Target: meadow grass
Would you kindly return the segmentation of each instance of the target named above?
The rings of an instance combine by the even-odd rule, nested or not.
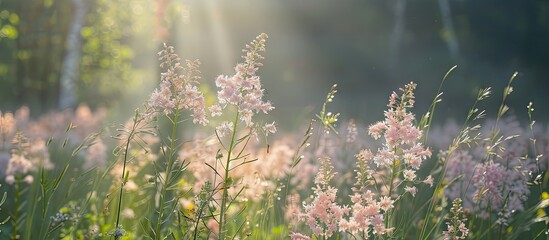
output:
[[[483,110],[484,101],[492,95],[492,88],[480,89],[461,125],[451,121],[441,126],[432,126],[436,109],[443,99],[444,82],[456,67],[451,68],[443,78],[427,113],[417,120],[414,112],[416,83],[409,83],[390,94],[383,120],[368,125],[357,120],[341,121],[342,115],[329,110],[338,92],[336,84],[329,90],[319,112],[298,132],[277,132],[276,122],[267,119],[274,107],[266,98],[259,73],[268,35],[261,34],[244,48],[243,62],[236,64],[232,74],[218,76],[214,83],[218,90],[210,103],[200,90],[200,61],[182,61],[171,46],[165,45],[159,56],[161,72],[159,86],[127,122],[113,126],[105,122],[104,110],[99,109],[94,112],[83,105],[74,111],[55,112],[33,120],[25,106],[14,113],[0,111],[0,163],[2,167],[0,210],[0,238],[5,239],[424,239],[549,239],[547,210],[549,206],[548,173],[549,130],[535,123],[533,103],[527,106],[528,125],[524,126],[513,116],[508,115],[507,97],[514,91],[512,85],[518,74],[513,74],[503,91],[500,105],[493,120],[488,117],[489,109]]]

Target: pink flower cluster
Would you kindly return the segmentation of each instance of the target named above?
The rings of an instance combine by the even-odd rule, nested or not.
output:
[[[8,172],[26,172],[14,169],[27,170],[27,160],[32,163],[31,171],[37,169],[37,166],[43,165],[46,169],[50,169],[54,167],[49,158],[49,152],[45,140],[50,138],[53,142],[66,140],[68,145],[76,145],[81,143],[91,132],[96,131],[99,126],[102,122],[105,116],[105,110],[100,108],[93,112],[87,105],[80,105],[75,111],[67,110],[60,112],[52,112],[41,116],[36,120],[30,118],[30,109],[24,106],[20,108],[13,114],[9,112],[0,113],[0,163],[1,175],[8,174],[10,181],[13,176],[6,172],[10,159],[12,166]],[[25,136],[26,146],[22,148],[12,141],[17,135],[17,131],[21,131],[21,136]]]
[[[378,169],[393,169],[403,163],[404,168],[402,172],[404,180],[410,182],[415,182],[416,178],[415,171],[419,169],[423,160],[431,156],[431,151],[419,141],[422,136],[422,132],[414,123],[415,118],[413,113],[406,111],[414,106],[414,91],[416,87],[416,83],[409,83],[402,90],[402,95],[393,92],[389,99],[388,109],[385,113],[385,120],[377,123],[369,127],[369,133],[374,139],[384,138],[383,146],[375,155],[371,154],[361,154],[358,160],[364,162],[372,159]],[[406,186],[404,190],[414,196],[418,188],[411,186]],[[368,166],[366,162],[361,165]]]
[[[252,117],[256,113],[260,112],[267,113],[274,108],[269,101],[263,101],[264,90],[261,85],[260,78],[255,72],[263,65],[260,61],[264,58],[259,54],[265,51],[265,43],[268,36],[263,33],[248,45],[244,51],[247,54],[244,56],[245,62],[237,64],[235,68],[235,74],[231,76],[222,75],[218,76],[215,82],[216,86],[221,89],[217,93],[218,103],[208,108],[213,116],[218,116],[222,115],[222,110],[228,105],[232,105],[236,107],[241,121],[242,121],[249,127],[253,125]],[[274,125],[267,125],[265,130],[271,133],[275,131]]]
[[[495,154],[488,154],[487,149],[494,145],[489,142],[483,141],[476,146],[466,150],[459,149],[447,158],[447,168],[445,180],[451,183],[445,191],[445,195],[451,199],[462,198],[464,207],[470,211],[476,211],[477,216],[485,219],[489,217],[489,211],[496,213],[502,211],[509,213],[517,211],[523,211],[526,197],[530,194],[528,183],[531,179],[529,173],[535,171],[535,160],[530,158],[524,158],[528,153],[528,139],[525,131],[514,118],[504,118],[499,121],[498,126],[500,136],[504,139],[508,136],[515,136],[499,143],[493,150]],[[490,136],[495,122],[489,121],[479,130],[486,136]],[[497,219],[501,222],[505,222],[505,219]],[[452,125],[447,128],[456,128]],[[508,213],[501,216],[509,216]]]
[[[10,112],[2,113],[0,110],[0,140],[2,141],[0,147],[4,148],[7,141],[9,141],[9,135],[10,137],[13,133],[15,129],[15,120],[13,114]]]
[[[305,221],[315,235],[319,236],[323,236],[327,238],[333,235],[338,229],[339,223],[343,216],[348,214],[350,210],[348,207],[339,206],[336,202],[336,197],[337,189],[329,186],[329,182],[335,174],[332,173],[332,167],[329,159],[321,159],[322,165],[315,179],[315,183],[316,187],[314,189],[315,197],[311,203],[304,205],[304,213],[300,214],[301,221]],[[293,238],[297,240],[301,238]]]
[[[362,233],[365,238],[369,238],[370,228],[372,228],[372,233],[376,235],[381,235],[392,232],[394,228],[386,228],[384,220],[384,213],[393,208],[394,201],[390,198],[386,196],[381,197],[379,201],[375,201],[374,194],[369,190],[360,194],[356,193],[350,198],[353,204],[351,210],[352,215],[350,216],[349,220],[343,219],[339,222],[340,231],[346,231],[355,234]]]
[[[33,179],[32,175],[26,175],[31,171],[36,171],[42,167],[46,170],[53,169],[54,165],[50,161],[49,152],[44,141],[38,140],[31,142],[19,131],[14,138],[13,143],[16,148],[12,149],[11,156],[9,160],[5,171],[6,177],[6,182],[9,184],[13,184],[16,178],[25,176],[24,180],[28,183],[32,183]]]
[[[448,219],[447,224],[447,230],[442,232],[443,238],[445,240],[455,240],[466,239],[469,234],[469,230],[464,223],[468,220],[464,217],[462,217],[463,211],[461,204],[462,202],[460,198],[456,198],[453,202],[450,212],[452,216]]]
[[[369,133],[373,138],[378,139],[384,136],[385,142],[383,148],[378,151],[377,155],[373,159],[378,167],[382,166],[391,168],[396,160],[403,159],[407,166],[415,170],[419,169],[423,160],[431,156],[431,152],[419,142],[423,132],[414,124],[415,116],[406,109],[414,107],[414,96],[413,92],[416,86],[415,82],[406,85],[404,89],[400,90],[404,93],[399,97],[394,91],[390,97],[388,106],[389,110],[385,111],[385,120],[377,123],[369,127]],[[395,149],[403,150],[397,152]]]
[[[152,110],[152,116],[162,111],[166,114],[172,113],[176,110],[185,109],[192,111],[193,122],[205,125],[209,122],[206,118],[204,97],[196,85],[200,72],[198,69],[200,64],[198,60],[191,61],[187,59],[185,68],[181,65],[180,60],[181,60],[175,52],[173,47],[164,44],[164,50],[159,52],[160,67],[167,70],[161,74],[161,79],[160,88],[155,89],[148,101],[149,106]]]

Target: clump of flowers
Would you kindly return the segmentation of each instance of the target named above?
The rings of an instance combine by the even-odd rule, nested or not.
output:
[[[369,134],[375,139],[383,138],[382,147],[375,153],[368,149],[362,149],[356,155],[356,181],[350,196],[352,204],[350,208],[338,206],[335,200],[336,189],[329,187],[327,182],[334,176],[327,173],[323,162],[320,172],[315,179],[315,197],[311,205],[306,205],[302,218],[309,226],[315,235],[329,237],[337,230],[367,239],[373,234],[377,236],[382,236],[393,233],[395,229],[392,225],[395,220],[391,218],[395,203],[406,194],[410,194],[414,198],[418,191],[415,185],[421,183],[432,186],[434,180],[430,175],[423,180],[419,179],[416,172],[424,160],[431,156],[431,151],[421,143],[422,132],[414,123],[414,114],[408,111],[414,106],[414,92],[416,84],[410,83],[403,88],[400,96],[394,92],[390,97],[387,111],[385,111],[385,120],[369,127]],[[346,143],[352,143],[356,138],[356,126],[353,122],[348,125]],[[333,129],[330,124],[336,121],[322,121],[326,129]],[[329,152],[330,144],[319,144],[319,146],[328,146],[321,151]],[[329,176],[328,181],[318,182],[324,176]],[[319,118],[323,120],[325,109],[325,104]],[[328,94],[328,102],[333,98],[333,94]],[[326,219],[326,212],[332,218]],[[332,86],[332,93],[336,90]]]
[[[480,142],[478,146],[472,146],[467,149],[459,149],[447,159],[448,165],[445,180],[452,183],[445,190],[445,195],[450,199],[462,198],[463,202],[463,207],[469,211],[475,211],[480,218],[487,220],[491,213],[506,212],[496,220],[500,223],[506,222],[505,217],[509,217],[509,213],[524,210],[525,201],[530,192],[528,185],[531,177],[529,173],[535,170],[535,159],[523,157],[528,154],[528,139],[524,137],[525,133],[515,118],[510,117],[499,120],[498,132],[502,136],[493,151],[488,152],[490,145],[487,141]],[[486,135],[490,135],[495,122],[489,121],[479,130]]]
[[[354,235],[358,234],[366,239],[370,236],[370,232],[380,236],[392,232],[395,228],[386,228],[384,220],[385,218],[384,214],[394,208],[394,200],[386,196],[381,197],[379,201],[375,201],[375,194],[368,190],[360,194],[358,192],[351,196],[351,200],[353,204],[351,207],[351,215],[348,220],[342,218],[339,224],[341,231],[349,232]]]
[[[407,110],[413,108],[415,102],[414,91],[416,87],[416,83],[410,83],[400,89],[403,93],[400,97],[395,91],[391,94],[388,105],[389,110],[385,111],[385,120],[374,124],[369,127],[369,134],[375,139],[384,138],[383,148],[379,149],[377,154],[373,159],[377,167],[384,167],[391,168],[401,163],[396,161],[402,160],[407,169],[414,171],[419,169],[423,160],[431,156],[431,152],[420,143],[422,132],[418,127],[414,125],[414,114]]]
[[[274,108],[270,102],[262,99],[265,91],[261,85],[260,78],[256,73],[259,68],[264,65],[259,61],[265,59],[260,53],[265,51],[265,44],[268,37],[266,34],[262,33],[246,47],[244,51],[246,55],[244,56],[245,62],[237,64],[235,68],[235,74],[231,76],[222,75],[218,76],[215,82],[216,86],[221,89],[217,93],[217,103],[209,108],[212,116],[221,116],[223,110],[229,105],[234,106],[238,113],[239,119],[245,123],[250,128],[253,124],[252,118],[255,113],[262,112],[266,114]],[[274,124],[266,124],[264,128],[266,132],[273,133],[276,131]],[[230,125],[230,123],[224,125]]]
[[[53,169],[54,165],[50,161],[49,156],[49,152],[45,144],[42,140],[38,140],[31,143],[29,139],[20,132],[17,132],[12,142],[15,147],[12,151],[7,167],[5,171],[6,177],[6,182],[9,184],[13,184],[16,178],[24,178],[24,182],[29,184],[33,182],[33,178],[32,175],[26,175],[31,171],[35,171],[42,167],[46,170]]]
[[[107,145],[98,137],[87,150],[86,156],[86,160],[83,166],[85,170],[93,167],[95,167],[99,169],[103,169],[106,167],[107,161]]]
[[[9,141],[9,138],[13,133],[15,129],[15,120],[13,114],[9,112],[3,113],[0,110],[0,140],[1,142],[0,149],[3,149],[5,146],[7,141]]]
[[[393,232],[394,228],[387,226],[390,211],[394,208],[394,204],[404,193],[408,193],[414,198],[418,188],[412,184],[420,183],[416,174],[421,165],[422,161],[431,156],[431,152],[420,143],[422,132],[414,123],[414,115],[407,110],[414,106],[414,90],[417,84],[411,83],[405,86],[400,96],[394,92],[390,95],[388,109],[385,113],[386,120],[374,124],[369,127],[369,133],[374,139],[385,138],[382,147],[374,154],[368,149],[361,150],[356,156],[356,183],[351,196],[352,206],[349,220],[343,219],[340,223],[341,230],[356,234],[360,233],[363,238],[368,238],[370,232],[379,236]],[[429,176],[423,183],[432,185],[432,180]],[[402,188],[398,188],[405,183],[411,183]]]
[[[257,131],[262,130],[268,135],[276,132],[276,126],[274,122],[266,124],[261,128],[255,124],[253,118],[256,113],[262,112],[266,114],[274,108],[270,102],[263,100],[264,90],[261,85],[260,78],[257,74],[258,69],[262,66],[261,60],[263,60],[261,53],[265,51],[265,44],[268,37],[266,34],[262,33],[242,51],[246,54],[243,57],[245,61],[236,65],[234,75],[230,76],[221,75],[217,77],[215,84],[219,89],[217,92],[217,102],[209,108],[212,117],[221,116],[224,110],[230,106],[230,109],[237,111],[233,120],[224,122],[216,128],[216,135],[220,143],[226,149],[226,156],[220,153],[216,160],[220,162],[215,164],[222,167],[221,171],[213,169],[220,176],[222,180],[220,192],[222,193],[221,198],[220,212],[218,221],[219,231],[219,236],[222,240],[226,233],[228,203],[230,206],[233,201],[229,191],[234,191],[234,178],[229,173],[234,172],[237,167],[241,167],[256,160],[248,158],[248,154],[244,153],[252,136],[257,136]],[[242,136],[238,135],[239,123],[243,123],[248,130],[246,135]],[[222,137],[230,134],[230,141],[224,145]],[[239,190],[236,190],[238,196]]]
[[[381,184],[384,188],[380,190],[393,198],[394,191],[406,183],[412,183],[400,188],[414,197],[418,189],[413,184],[421,182],[417,178],[416,171],[420,169],[421,163],[427,158],[431,156],[431,151],[420,142],[422,136],[422,132],[414,123],[414,114],[407,110],[414,106],[414,91],[416,87],[416,83],[410,83],[403,88],[400,96],[394,92],[390,96],[388,105],[389,109],[385,112],[385,120],[374,124],[369,127],[369,134],[375,139],[384,138],[383,146],[374,155],[370,150],[364,149],[357,154],[357,186],[362,189],[372,183],[367,180],[374,180]],[[430,180],[426,182],[432,184]]]
[[[330,186],[330,180],[334,177],[335,173],[332,173],[333,167],[332,167],[329,159],[325,158],[321,160],[321,167],[314,181],[315,185],[314,190],[315,197],[311,203],[304,205],[304,212],[300,215],[300,219],[305,222],[316,236],[322,236],[327,238],[333,235],[338,229],[338,225],[343,216],[348,214],[350,210],[348,207],[339,206],[336,201],[336,197],[337,189]],[[293,239],[300,239],[301,236],[297,234],[292,234]]]
[[[463,210],[461,204],[462,202],[460,198],[453,199],[452,207],[450,211],[451,217],[449,217],[447,223],[446,221],[447,226],[447,230],[443,231],[442,235],[443,235],[444,240],[453,240],[466,239],[469,234],[469,230],[465,224],[467,220],[464,216]]]
[[[200,60],[191,61],[186,59],[185,66],[181,65],[179,56],[175,52],[173,46],[164,45],[164,49],[158,53],[161,62],[160,67],[165,69],[165,72],[161,73],[161,78],[160,87],[154,90],[148,102],[149,107],[153,110],[152,115],[156,115],[160,112],[167,114],[171,114],[177,109],[186,109],[192,111],[191,115],[194,123],[205,125],[209,123],[206,117],[204,96],[199,90],[196,84],[200,78],[199,72]]]

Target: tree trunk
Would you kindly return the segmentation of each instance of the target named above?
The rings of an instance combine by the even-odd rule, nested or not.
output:
[[[79,76],[79,72],[81,53],[82,40],[81,35],[81,30],[84,25],[87,7],[86,0],[72,0],[74,12],[73,19],[67,34],[66,45],[66,53],[62,65],[60,81],[59,108],[63,109],[76,106],[76,87]]]

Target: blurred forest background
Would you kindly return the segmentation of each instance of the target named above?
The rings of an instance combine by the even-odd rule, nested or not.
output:
[[[339,1],[319,0],[269,1],[247,0],[220,1],[209,0],[0,0],[0,110],[11,111],[28,104],[34,116],[55,109],[63,109],[84,101],[92,107],[107,106],[115,116],[126,118],[146,99],[159,80],[157,54],[164,41],[174,46],[182,58],[201,59],[204,90],[215,93],[214,78],[220,74],[231,74],[245,44],[262,32],[269,34],[265,65],[260,71],[268,96],[276,108],[273,112],[278,123],[292,128],[303,123],[299,118],[310,117],[314,107],[319,107],[333,82],[340,84],[333,109],[341,112],[343,118],[358,118],[368,122],[381,119],[389,94],[409,81],[417,82],[418,115],[424,113],[435,95],[444,74],[454,65],[459,65],[445,84],[440,120],[449,117],[462,119],[480,87],[494,86],[494,96],[488,113],[495,115],[502,91],[513,72],[521,72],[515,83],[515,91],[508,101],[519,118],[526,118],[526,106],[531,100],[537,108],[536,120],[549,120],[549,20],[549,0],[345,0]]]

